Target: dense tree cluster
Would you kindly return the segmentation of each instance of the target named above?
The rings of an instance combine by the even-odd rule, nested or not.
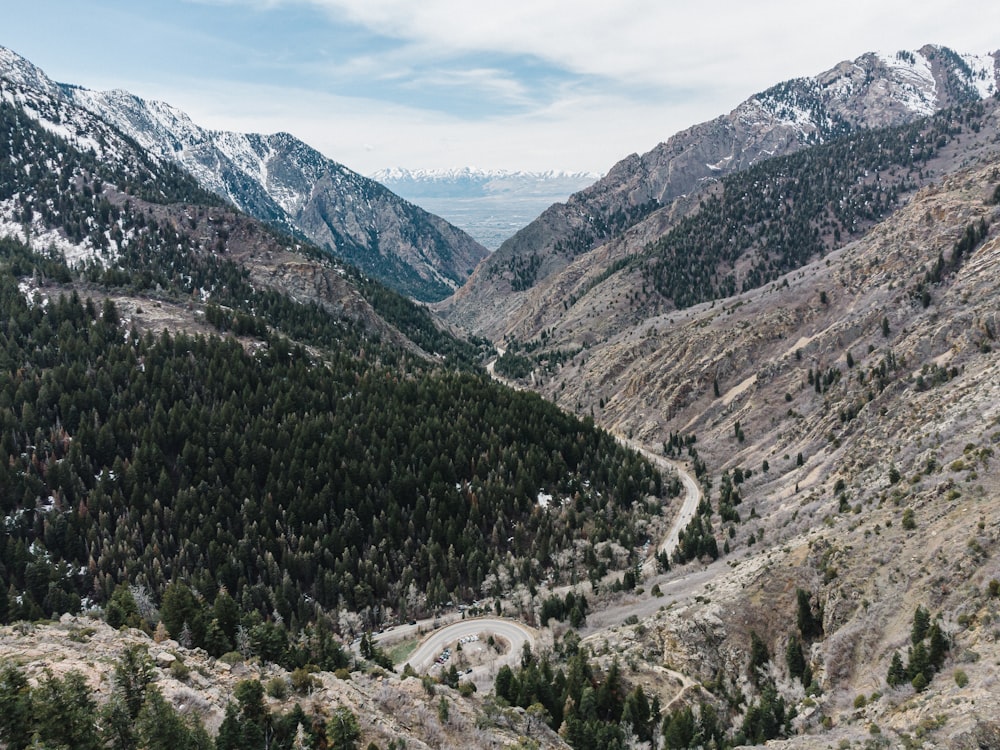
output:
[[[570,637],[564,650],[567,660],[565,668],[554,666],[549,653],[538,657],[526,648],[519,670],[504,666],[498,671],[494,686],[496,696],[511,705],[521,707],[540,716],[576,750],[623,750],[626,746],[626,726],[641,741],[649,741],[657,729],[660,713],[658,697],[650,701],[640,685],[629,690],[622,677],[619,663],[615,661],[604,671],[590,661],[587,651],[578,647],[576,638]]]
[[[508,564],[515,575],[537,576],[555,551],[584,535],[593,543],[629,534],[627,509],[647,493],[659,494],[659,477],[643,460],[617,446],[613,439],[532,396],[496,387],[483,375],[411,365],[383,368],[359,352],[330,350],[322,365],[279,335],[258,356],[231,339],[123,333],[115,307],[63,296],[46,306],[29,304],[18,286],[20,276],[60,273],[57,260],[33,260],[21,244],[5,239],[0,289],[0,418],[3,460],[0,464],[0,511],[9,518],[0,533],[3,582],[20,598],[10,617],[40,617],[78,608],[83,597],[106,603],[119,582],[139,582],[160,595],[170,580],[185,580],[211,601],[222,585],[236,597],[242,609],[301,623],[312,621],[316,610],[435,607],[455,597],[476,598],[487,575]],[[566,507],[544,511],[535,500],[540,489],[566,501]]]
[[[719,190],[704,197],[699,210],[679,223],[632,262],[642,266],[645,278],[661,296],[680,308],[756,288],[813,259],[859,233],[895,207],[901,194],[914,188],[920,168],[968,123],[971,128],[982,117],[982,104],[962,110],[945,112],[928,120],[891,129],[863,130],[787,156],[768,160],[722,179]]]
[[[550,595],[542,604],[539,618],[541,626],[545,627],[551,618],[559,621],[568,620],[571,626],[579,629],[585,622],[589,606],[585,596],[581,593],[570,591],[564,597],[554,594]]]
[[[915,298],[919,300],[924,308],[929,307],[932,299],[931,288],[940,285],[947,276],[952,274],[960,268],[965,258],[973,253],[978,246],[984,241],[988,234],[989,228],[985,220],[981,218],[977,223],[969,224],[947,258],[943,252],[939,253],[935,262],[925,273],[924,277],[917,284],[911,294]]]
[[[515,292],[525,291],[534,285],[537,279],[537,274],[541,266],[541,256],[534,252],[526,257],[519,255],[512,255],[507,263],[507,271],[510,276],[511,289]]]
[[[658,209],[661,205],[654,197],[641,203],[614,207],[610,207],[604,212],[588,213],[584,215],[584,224],[578,227],[553,245],[553,251],[570,259],[574,258],[583,253],[618,235]]]
[[[893,652],[886,680],[889,685],[895,687],[909,682],[918,692],[924,690],[943,665],[950,649],[950,643],[942,628],[938,618],[932,621],[928,610],[919,605],[914,612],[911,630],[911,644],[908,649],[907,662],[905,667],[898,651]]]
[[[570,260],[596,247],[632,226],[659,208],[660,204],[656,199],[650,199],[640,204],[612,207],[603,212],[586,213],[583,217],[583,223],[555,242],[552,247],[554,253]],[[496,278],[502,273],[510,280],[511,288],[514,292],[524,291],[534,286],[542,265],[542,256],[535,251],[528,255],[512,254],[505,264],[493,264],[489,271],[489,278]]]
[[[377,626],[391,610],[409,615],[434,610],[450,600],[502,594],[513,582],[539,580],[557,553],[586,538],[590,564],[600,565],[592,546],[611,539],[634,550],[632,511],[645,511],[638,499],[661,492],[659,475],[642,458],[618,446],[610,436],[531,395],[498,387],[473,366],[478,346],[456,341],[436,328],[427,312],[350,269],[343,269],[382,314],[434,358],[431,362],[381,341],[359,323],[250,282],[248,271],[228,258],[226,244],[233,230],[276,248],[320,255],[225,208],[182,175],[131,155],[107,164],[44,131],[15,107],[4,104],[0,121],[5,198],[17,194],[25,222],[34,218],[73,237],[76,224],[99,259],[71,270],[56,252],[42,258],[12,239],[0,239],[0,523],[0,619],[37,618],[99,604],[121,625],[134,615],[119,584],[139,587],[155,603],[163,598],[164,628],[214,652],[233,646],[295,664],[288,633],[315,623],[308,659],[336,664],[337,654],[321,643],[329,628],[345,630],[336,612],[364,612],[367,622],[348,620],[347,629]],[[77,289],[97,295],[141,293],[195,306],[215,328],[257,338],[257,347],[245,347],[233,338],[141,333],[125,325],[111,299],[82,299]],[[159,201],[195,201],[158,208],[129,193],[147,177],[159,187]],[[223,593],[237,604],[238,618],[220,618],[216,605]],[[546,508],[537,501],[541,491],[556,499]]]
[[[50,226],[62,228],[70,238],[78,241],[103,223],[105,229],[114,207],[101,195],[103,183],[113,184],[121,191],[153,204],[192,203],[207,206],[222,206],[224,201],[200,187],[192,177],[176,166],[156,161],[121,133],[94,132],[98,146],[105,150],[116,150],[117,159],[100,158],[93,150],[83,151],[73,147],[57,134],[47,131],[18,107],[6,101],[0,101],[0,201],[16,197],[23,222],[29,223],[36,213]],[[93,238],[97,243],[103,240],[95,234]],[[62,117],[55,113],[56,123]]]
[[[358,273],[351,273],[350,277],[355,285],[379,315],[427,353],[441,357],[449,364],[455,366],[468,366],[477,361],[479,356],[486,347],[485,342],[471,342],[459,339],[441,330],[426,307],[415,304],[395,291]]]

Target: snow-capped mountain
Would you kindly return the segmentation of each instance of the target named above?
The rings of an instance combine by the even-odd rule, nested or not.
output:
[[[172,161],[191,173],[203,187],[226,199],[250,215],[315,242],[388,285],[424,301],[442,298],[464,281],[487,251],[468,235],[438,217],[398,197],[383,186],[331,160],[288,133],[261,135],[209,130],[196,125],[187,114],[163,102],[147,101],[121,90],[98,92],[70,85],[54,83],[41,70],[11,51],[0,47],[0,76],[13,85],[71,103],[115,126],[153,156]]]
[[[459,169],[441,170],[411,170],[396,168],[382,170],[372,175],[373,179],[389,187],[392,191],[459,226],[488,248],[493,249],[529,223],[553,203],[564,201],[571,195],[593,184],[600,176],[594,173],[554,171],[539,172],[477,169],[473,166]]]

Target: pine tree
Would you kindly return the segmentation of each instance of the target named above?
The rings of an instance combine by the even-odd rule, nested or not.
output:
[[[907,667],[907,675],[912,681],[919,677],[923,677],[925,686],[932,676],[932,670],[927,650],[922,641],[911,647]]]
[[[751,630],[751,640],[748,670],[751,680],[757,686],[760,680],[760,672],[770,660],[770,654],[767,646],[755,631]]]
[[[949,647],[947,639],[943,633],[939,624],[936,620],[930,627],[928,632],[929,646],[928,656],[930,664],[935,671],[940,670],[948,653]]]
[[[789,639],[786,649],[786,663],[790,676],[802,679],[806,669],[806,664],[802,649],[801,643],[796,635],[792,634]]]
[[[0,735],[12,750],[20,750],[27,747],[31,741],[33,726],[33,708],[31,696],[31,689],[25,674],[12,664],[6,664],[0,672]]]
[[[930,615],[928,611],[918,604],[913,616],[911,632],[911,643],[916,644],[923,640],[927,634],[930,624]]]
[[[822,614],[814,616],[810,593],[800,588],[796,590],[797,610],[797,623],[799,631],[804,641],[810,642],[823,635]]]
[[[356,750],[358,741],[361,736],[360,726],[354,714],[347,707],[340,706],[334,710],[333,714],[326,724],[326,733],[332,750]]]
[[[890,686],[895,687],[904,683],[907,679],[907,672],[903,664],[902,660],[898,651],[893,653],[888,671],[887,678],[887,682]]]
[[[690,707],[686,706],[664,718],[662,733],[664,740],[664,747],[671,750],[689,748],[694,738],[695,730],[695,723],[693,713]]]

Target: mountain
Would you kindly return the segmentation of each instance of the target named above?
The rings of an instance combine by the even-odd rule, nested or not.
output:
[[[260,135],[207,130],[193,123],[186,114],[163,102],[150,102],[123,91],[97,92],[51,81],[41,70],[9,50],[0,48],[0,74],[22,86],[65,100],[90,111],[122,131],[150,153],[177,163],[208,189],[254,217],[309,240],[399,291],[424,301],[445,297],[465,280],[487,251],[469,236],[443,220],[399,198],[384,187],[331,160],[287,133]]]
[[[542,172],[497,170],[487,170],[468,167],[459,169],[443,170],[409,170],[402,168],[384,169],[372,174],[371,178],[389,187],[409,200],[424,198],[470,198],[505,195],[516,196],[543,196],[555,194],[571,194],[589,186],[600,177],[594,173],[553,171]]]
[[[975,59],[927,46],[918,52],[864,56],[818,77],[784,84],[747,101],[731,115],[685,131],[645,156],[626,159],[593,187],[554,207],[489,258],[443,312],[504,344],[495,372],[685,465],[700,478],[706,501],[682,535],[673,574],[649,580],[665,598],[644,603],[625,596],[589,620],[595,646],[635,664],[635,679],[656,684],[671,669],[677,703],[664,713],[665,734],[675,741],[689,719],[731,713],[731,744],[759,745],[782,736],[781,747],[809,748],[868,743],[911,746],[915,729],[943,747],[993,747],[1000,737],[989,669],[979,665],[1000,655],[980,623],[997,613],[998,474],[998,291],[1000,199],[1000,103],[996,94],[996,56]],[[629,629],[617,613],[631,606],[638,623]],[[574,220],[571,209],[591,210],[589,223]]]
[[[378,171],[372,177],[398,194],[461,227],[488,248],[494,249],[533,220],[549,206],[594,183],[599,175],[589,173],[504,171],[469,168],[450,170],[409,170],[395,168]]]
[[[7,746],[173,745],[225,748],[256,746],[266,731],[274,746],[540,747],[944,747],[973,750],[999,744],[1000,440],[1000,99],[966,92],[942,108],[867,127],[846,127],[714,178],[666,206],[613,212],[558,242],[563,267],[546,274],[542,255],[509,270],[519,303],[491,372],[518,387],[499,387],[474,365],[479,351],[434,328],[428,312],[314,248],[238,212],[178,167],[66,99],[4,79],[0,104],[0,624],[0,735]],[[954,58],[934,47],[896,57],[902,68]],[[642,444],[663,475],[621,444]],[[526,637],[520,649],[499,632],[508,625]]]
[[[753,96],[729,113],[676,134],[646,154],[627,156],[592,186],[551,207],[505,243],[482,264],[462,289],[438,307],[450,321],[495,339],[514,332],[523,337],[534,331],[533,317],[556,293],[549,287],[576,257],[604,246],[611,262],[662,236],[678,212],[684,212],[691,197],[727,174],[740,171],[767,158],[788,154],[860,129],[902,125],[947,107],[979,100],[997,91],[997,55],[960,55],[944,47],[928,45],[917,51],[892,54],[869,53],[813,77],[790,80]]]
[[[697,552],[675,575],[702,578],[697,586],[670,577],[639,628],[623,628],[608,646],[624,661],[637,660],[650,681],[661,663],[691,679],[686,707],[726,703],[725,695],[756,695],[732,728],[750,746],[784,735],[783,748],[817,748],[866,742],[876,730],[892,746],[907,746],[916,726],[941,747],[994,747],[1000,734],[990,667],[1000,650],[981,624],[998,610],[995,555],[1000,539],[1000,473],[995,456],[1000,439],[1000,289],[1000,159],[994,141],[1000,118],[994,105],[981,125],[986,140],[959,159],[968,166],[945,171],[862,237],[759,288],[643,319],[584,350],[549,350],[551,368],[535,367],[529,382],[546,397],[681,460],[701,474],[709,505],[702,525],[685,529],[695,541],[706,523],[720,548],[718,561]],[[929,666],[912,657],[930,648],[914,626],[922,610],[945,636],[947,646]],[[773,712],[780,695],[785,718],[764,728],[758,712]],[[601,297],[603,309],[626,306],[625,290]],[[903,666],[893,678],[894,658]]]

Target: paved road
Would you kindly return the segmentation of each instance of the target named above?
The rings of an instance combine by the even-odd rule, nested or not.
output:
[[[535,645],[536,635],[534,630],[514,620],[495,618],[477,618],[463,620],[441,628],[429,634],[406,661],[418,672],[427,672],[447,646],[453,649],[456,643],[465,636],[478,635],[481,641],[485,641],[489,635],[501,638],[508,642],[509,648],[504,654],[498,655],[495,661],[496,666],[508,663],[514,663],[520,659],[524,643]]]
[[[649,450],[632,440],[616,434],[616,439],[624,445],[640,453],[662,471],[668,474],[672,471],[676,471],[684,487],[684,498],[680,509],[665,536],[657,547],[654,553],[643,562],[642,570],[647,577],[656,573],[656,564],[655,553],[666,552],[669,557],[679,542],[679,535],[695,515],[702,496],[700,485],[682,464],[668,459]]]

